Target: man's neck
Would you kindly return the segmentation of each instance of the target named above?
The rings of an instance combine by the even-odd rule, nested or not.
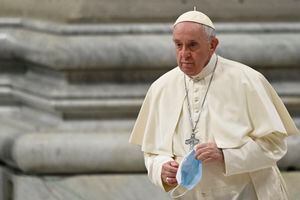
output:
[[[192,79],[195,80],[199,80],[204,78],[210,74],[211,74],[214,68],[216,60],[217,55],[214,53],[211,57],[207,64],[204,67],[197,75],[193,76],[188,76]]]

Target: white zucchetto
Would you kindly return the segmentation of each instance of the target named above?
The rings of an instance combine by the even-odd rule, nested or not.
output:
[[[193,22],[205,25],[210,27],[214,29],[216,29],[215,28],[212,22],[208,16],[201,12],[197,11],[188,11],[179,16],[173,26],[174,28],[178,23],[185,22]]]

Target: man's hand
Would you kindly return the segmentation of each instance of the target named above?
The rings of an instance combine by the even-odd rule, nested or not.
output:
[[[224,158],[222,150],[218,148],[216,144],[214,143],[203,143],[195,146],[196,158],[196,159],[200,160],[204,163],[215,162],[215,161],[219,162],[224,163]]]
[[[164,183],[168,185],[173,187],[177,185],[178,184],[176,179],[176,175],[178,168],[179,164],[175,161],[171,161],[164,163],[162,166],[161,178]]]

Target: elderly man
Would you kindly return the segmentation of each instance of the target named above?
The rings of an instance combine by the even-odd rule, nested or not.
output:
[[[287,193],[284,181],[281,176],[276,163],[287,151],[285,138],[290,134],[300,134],[282,102],[274,90],[262,74],[243,64],[223,58],[215,53],[218,41],[215,35],[215,27],[209,18],[203,13],[196,11],[190,11],[181,15],[176,21],[173,27],[173,39],[175,46],[178,66],[162,76],[152,84],[146,96],[130,138],[130,142],[141,145],[149,178],[156,185],[168,192],[178,185],[178,175],[182,158],[193,149],[195,159],[202,161],[202,178],[193,189],[184,195],[183,199],[211,199],[230,200],[235,199],[250,200],[287,199]]]

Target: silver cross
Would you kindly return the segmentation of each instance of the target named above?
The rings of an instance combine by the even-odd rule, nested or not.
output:
[[[185,144],[188,145],[190,145],[190,150],[192,150],[195,145],[199,143],[199,139],[195,138],[195,133],[192,133],[190,138],[186,140],[185,139]]]

